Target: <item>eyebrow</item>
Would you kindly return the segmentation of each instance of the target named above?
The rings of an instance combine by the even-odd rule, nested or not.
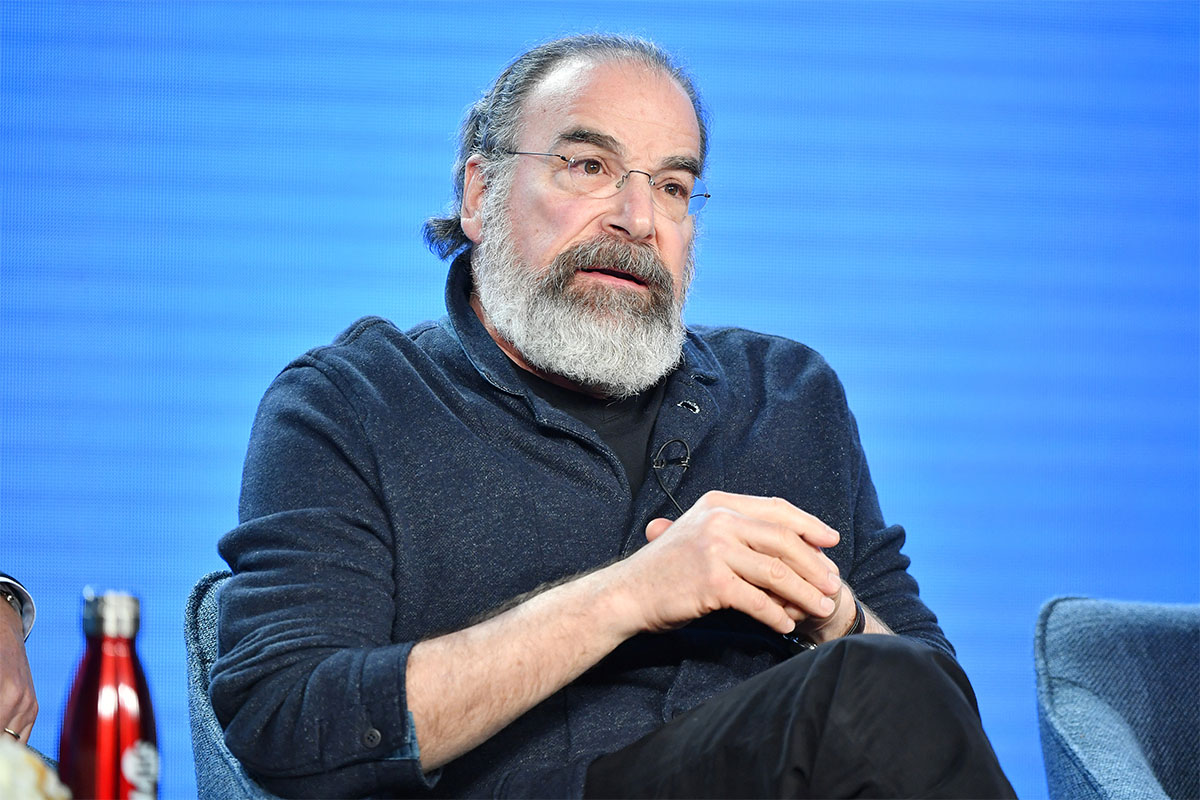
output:
[[[576,144],[587,144],[604,149],[623,159],[625,158],[625,150],[617,139],[607,134],[584,128],[578,128],[560,133],[555,139],[554,145],[569,143]],[[656,172],[664,170],[681,170],[689,173],[694,176],[699,177],[701,171],[698,159],[688,156],[671,156],[662,160]]]

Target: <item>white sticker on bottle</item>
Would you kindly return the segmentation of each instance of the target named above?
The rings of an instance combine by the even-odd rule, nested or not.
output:
[[[159,755],[155,745],[140,739],[122,753],[121,768],[123,777],[132,787],[128,800],[154,800],[157,795],[157,786],[159,774]]]

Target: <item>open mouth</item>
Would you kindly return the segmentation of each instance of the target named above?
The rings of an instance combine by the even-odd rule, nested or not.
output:
[[[608,268],[582,268],[578,271],[594,276],[625,283],[631,283],[638,286],[647,287],[647,282],[630,273],[616,269]]]

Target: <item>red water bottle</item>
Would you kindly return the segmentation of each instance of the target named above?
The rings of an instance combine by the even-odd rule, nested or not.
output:
[[[84,596],[83,626],[86,637],[86,648],[71,690],[63,722],[59,748],[59,775],[75,797],[99,800],[151,800],[157,796],[159,764],[154,717],[147,683],[133,643],[139,627],[139,600],[126,593],[110,592],[95,597],[88,589]]]

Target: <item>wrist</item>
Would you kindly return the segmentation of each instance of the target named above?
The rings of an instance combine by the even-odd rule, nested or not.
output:
[[[22,586],[0,573],[0,616],[6,616],[8,612],[3,610],[3,606],[9,606],[15,611],[18,624],[23,636],[27,638],[33,625],[36,615],[36,610],[31,596]]]
[[[23,636],[23,608],[19,597],[6,586],[0,586],[0,620],[8,622],[13,625],[15,630]]]
[[[836,597],[834,613],[823,619],[810,617],[807,625],[802,625],[800,631],[814,646],[864,632],[866,622],[865,611],[849,587],[844,581]]]
[[[12,607],[19,617],[22,615],[23,607],[21,601],[15,593],[6,586],[0,586],[0,598],[8,605]]]
[[[647,629],[644,601],[638,596],[633,582],[623,569],[624,561],[617,561],[585,576],[579,582],[579,600],[583,605],[584,613],[593,616],[597,632],[602,631],[610,646],[615,647],[627,639]]]
[[[854,617],[850,627],[841,635],[842,637],[860,634],[865,631],[866,617],[864,607],[851,592],[850,596],[853,603],[854,613]]]

